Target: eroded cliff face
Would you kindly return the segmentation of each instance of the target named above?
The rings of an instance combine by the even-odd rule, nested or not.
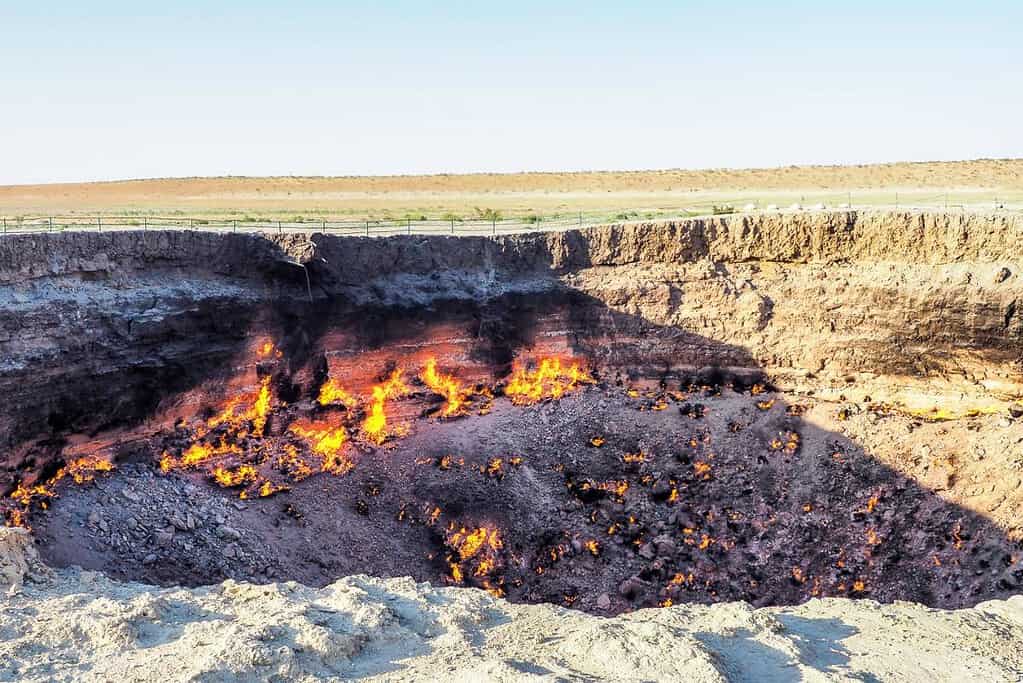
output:
[[[6,400],[0,414],[0,445],[6,454],[0,484],[7,489],[25,473],[45,467],[70,442],[152,418],[193,390],[209,392],[247,374],[254,381],[253,344],[270,336],[283,345],[297,373],[344,372],[355,386],[375,380],[380,369],[358,359],[393,355],[393,349],[432,349],[439,358],[478,377],[500,377],[523,350],[584,356],[608,376],[667,378],[723,370],[749,377],[764,373],[781,388],[816,392],[819,397],[864,397],[953,414],[1002,409],[1023,392],[1020,254],[1023,221],[1004,215],[839,212],[734,216],[492,238],[415,236],[372,239],[317,234],[256,236],[186,232],[20,235],[0,239],[0,388]]]

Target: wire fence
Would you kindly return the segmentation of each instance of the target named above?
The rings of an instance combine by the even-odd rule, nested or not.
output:
[[[541,217],[472,219],[437,219],[419,218],[364,220],[247,220],[146,216],[40,217],[13,219],[3,219],[2,234],[37,232],[88,231],[98,232],[134,230],[196,230],[220,232],[319,232],[371,237],[406,234],[429,235],[492,235],[541,230],[562,230],[586,226],[606,221],[596,221],[586,216],[580,215],[574,217],[545,218]]]
[[[679,207],[659,207],[611,211],[562,213],[549,216],[534,214],[515,217],[438,218],[414,217],[379,219],[295,219],[290,220],[217,218],[149,215],[88,215],[0,217],[1,234],[77,231],[195,230],[221,232],[319,232],[372,237],[399,235],[495,235],[547,230],[564,230],[618,222],[674,220],[703,216],[742,213],[788,212],[863,209],[909,209],[955,211],[1023,212],[1023,197],[1011,200],[955,196],[949,193],[888,195],[874,194],[859,200],[851,193],[805,196],[792,193],[777,203],[767,203],[761,198],[733,197]]]

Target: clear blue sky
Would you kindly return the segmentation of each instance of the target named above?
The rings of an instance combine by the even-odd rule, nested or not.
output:
[[[0,183],[204,175],[321,175],[485,171],[733,167],[1023,156],[1023,1],[702,2],[316,2],[210,1],[0,1]]]

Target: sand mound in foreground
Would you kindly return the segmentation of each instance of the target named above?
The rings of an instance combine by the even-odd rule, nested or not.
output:
[[[293,583],[258,585],[231,582],[192,590],[117,583],[96,573],[75,569],[53,572],[38,563],[27,533],[4,528],[0,532],[0,579],[5,596],[0,611],[0,681],[194,681],[421,680],[521,680],[560,679],[725,681],[730,680],[1017,680],[1023,669],[1023,596],[956,611],[935,610],[908,603],[885,604],[839,599],[813,600],[798,607],[755,610],[743,603],[644,610],[616,618],[601,618],[548,605],[513,605],[475,589],[436,588],[407,579],[384,580],[352,575],[320,590]]]

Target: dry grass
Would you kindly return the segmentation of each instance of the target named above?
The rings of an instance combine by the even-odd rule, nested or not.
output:
[[[897,191],[901,202],[940,205],[948,191],[951,203],[990,205],[996,200],[1023,205],[1023,160],[976,160],[959,162],[931,162],[849,166],[816,166],[739,170],[722,169],[615,172],[533,173],[362,177],[235,177],[162,179],[44,185],[0,186],[0,215],[17,216],[64,214],[154,214],[274,218],[313,217],[318,218],[471,215],[478,210],[493,209],[507,214],[592,212],[634,209],[655,213],[687,208],[708,209],[714,205],[817,203],[840,204],[851,198],[855,205],[892,205]]]

